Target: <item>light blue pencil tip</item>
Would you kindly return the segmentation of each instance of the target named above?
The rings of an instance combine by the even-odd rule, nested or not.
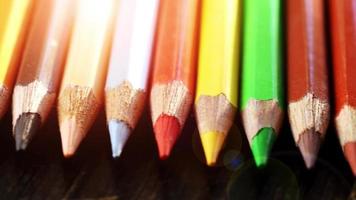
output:
[[[113,158],[119,158],[125,145],[128,139],[131,132],[131,131],[127,124],[123,122],[113,120],[108,122],[110,137],[112,150],[112,154]]]

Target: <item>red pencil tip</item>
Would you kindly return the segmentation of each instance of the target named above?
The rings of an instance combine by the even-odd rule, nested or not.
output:
[[[172,116],[165,115],[161,115],[156,121],[155,125],[154,123],[154,127],[155,137],[157,142],[159,153],[160,158],[163,160],[168,158],[173,147],[180,133],[181,127],[179,122],[177,118]]]
[[[354,175],[355,177],[356,175],[356,142],[349,142],[351,143],[346,143],[346,145],[344,147],[345,156],[348,161]]]

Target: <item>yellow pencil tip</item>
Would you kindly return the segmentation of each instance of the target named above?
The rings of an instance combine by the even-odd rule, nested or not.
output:
[[[204,150],[205,156],[207,163],[208,166],[213,166],[216,164],[219,154],[220,150],[221,150],[225,140],[226,136],[226,134],[217,132],[209,131],[210,132],[205,132],[200,134],[201,139],[203,148]]]

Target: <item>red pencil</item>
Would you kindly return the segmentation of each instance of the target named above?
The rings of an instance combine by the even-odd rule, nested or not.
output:
[[[345,156],[349,163],[355,176],[356,176],[356,98],[356,19],[356,0],[330,0],[331,26],[333,54],[333,69],[335,93],[336,115],[336,125],[341,145],[342,145]]]
[[[164,159],[168,157],[183,127],[193,101],[194,97],[196,77],[198,18],[199,0],[181,0],[177,1],[167,0],[162,0],[160,10],[157,34],[156,49],[154,60],[151,96],[150,95],[152,119],[153,122],[155,135],[161,159]]]

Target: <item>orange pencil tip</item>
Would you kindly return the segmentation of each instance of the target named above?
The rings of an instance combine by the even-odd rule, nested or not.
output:
[[[69,158],[73,157],[73,156],[75,152],[74,150],[63,149],[63,155],[65,158]]]
[[[157,120],[154,126],[155,137],[157,142],[159,153],[160,159],[164,160],[168,158],[174,145],[180,134],[181,128],[181,127],[177,118],[172,116],[165,115],[161,115]]]
[[[207,161],[207,165],[210,167],[212,167],[216,166],[216,161],[212,162],[208,161],[210,162]]]
[[[78,125],[75,118],[70,118],[63,120],[60,124],[60,128],[62,144],[62,149],[64,157],[68,158],[74,155],[85,135],[83,131]]]

